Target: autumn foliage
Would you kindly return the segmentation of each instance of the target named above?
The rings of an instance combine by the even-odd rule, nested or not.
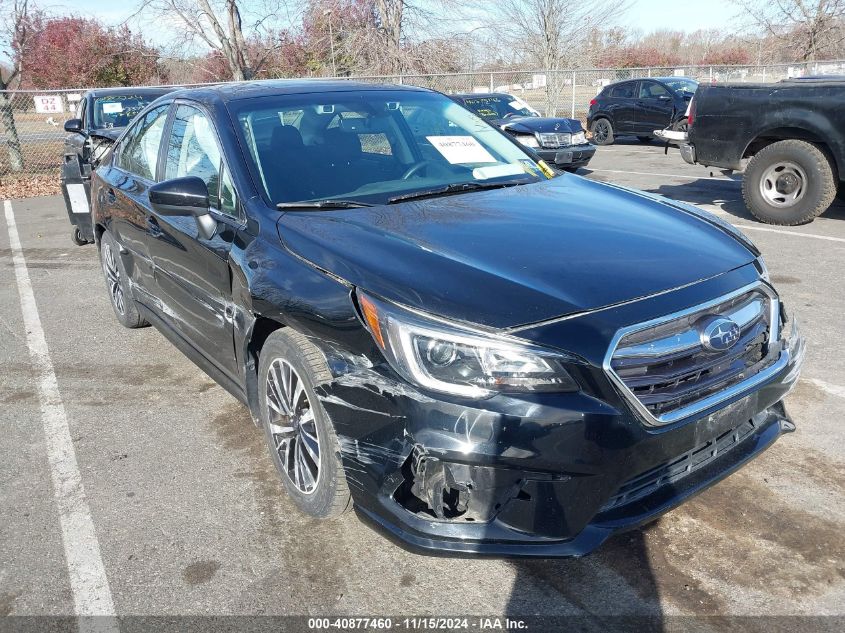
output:
[[[166,80],[158,63],[158,52],[144,42],[140,36],[131,32],[128,27],[107,28],[97,21],[74,16],[46,19],[39,17],[32,22],[34,35],[22,55],[23,66],[26,70],[24,77],[24,87],[44,89],[72,87],[96,87],[161,83]]]

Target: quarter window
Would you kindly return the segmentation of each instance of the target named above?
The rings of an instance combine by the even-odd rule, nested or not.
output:
[[[234,192],[231,181],[227,179],[229,200],[221,206],[220,194],[221,154],[213,126],[205,113],[194,107],[186,105],[179,105],[175,114],[167,150],[165,179],[169,179],[193,176],[201,178],[206,184],[208,188],[210,206],[230,215],[235,215]]]
[[[127,136],[122,147],[119,160],[120,167],[140,177],[153,181],[156,173],[158,154],[169,105],[163,105],[148,112],[141,121],[137,123]]]
[[[613,98],[634,98],[634,89],[636,84],[632,82],[620,84],[612,88],[610,95]]]

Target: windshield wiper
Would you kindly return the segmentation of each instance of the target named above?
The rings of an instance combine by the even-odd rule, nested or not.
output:
[[[340,209],[364,207],[370,207],[374,206],[373,204],[350,200],[326,199],[325,200],[311,201],[283,202],[277,203],[276,207],[281,210],[294,209],[300,208],[305,209]]]
[[[471,182],[455,183],[440,187],[413,192],[392,197],[388,199],[388,203],[392,204],[409,200],[416,199],[433,197],[471,191],[501,188],[520,185],[525,183],[521,181],[510,181],[494,183],[482,183],[469,181]]]

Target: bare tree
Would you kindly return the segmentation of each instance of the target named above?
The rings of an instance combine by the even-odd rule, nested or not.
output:
[[[268,59],[282,45],[276,30],[279,24],[290,19],[290,6],[284,0],[259,2],[243,0],[143,0],[137,13],[167,20],[185,34],[185,40],[179,42],[178,46],[183,53],[198,42],[221,55],[228,65],[233,80],[245,80],[252,79]]]
[[[820,57],[839,54],[841,45],[845,39],[845,0],[755,0],[737,0],[753,23],[767,34],[783,42],[787,48],[792,50],[794,61],[814,61]]]
[[[500,0],[494,9],[485,10],[488,19],[501,26],[502,39],[510,39],[512,47],[523,50],[527,62],[540,65],[546,70],[547,114],[554,115],[556,106],[566,81],[561,70],[574,67],[582,62],[588,48],[586,44],[593,30],[608,26],[625,11],[629,0],[597,0],[591,3],[580,0]]]
[[[29,5],[28,0],[10,0],[0,2],[0,18],[2,22],[0,29],[0,48],[5,50],[10,63],[7,69],[0,67],[0,115],[5,131],[10,169],[14,172],[22,172],[24,165],[23,155],[12,108],[12,102],[8,91],[19,86],[24,69],[23,64],[24,54],[32,36]]]

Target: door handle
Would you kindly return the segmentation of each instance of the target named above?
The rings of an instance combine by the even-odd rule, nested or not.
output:
[[[162,233],[161,227],[155,217],[147,216],[146,221],[146,228],[148,234],[154,237],[159,237]]]

